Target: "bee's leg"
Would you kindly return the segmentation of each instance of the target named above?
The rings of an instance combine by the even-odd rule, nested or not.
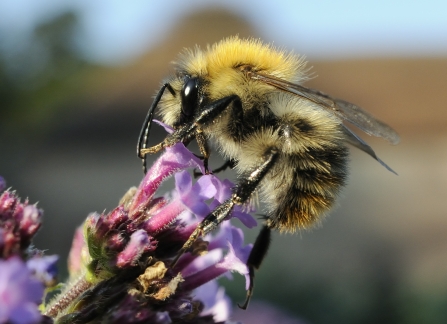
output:
[[[270,245],[271,237],[271,230],[268,225],[264,225],[261,231],[258,235],[254,245],[250,253],[249,257],[247,261],[247,265],[249,269],[249,276],[250,278],[249,287],[247,291],[246,299],[243,305],[238,305],[240,308],[245,310],[247,308],[253,292],[254,285],[255,269],[258,270],[262,262],[267,253],[267,251]]]
[[[237,102],[240,106],[240,98],[236,95],[231,95],[215,101],[204,107],[204,108],[193,121],[187,123],[169,135],[160,143],[149,148],[143,148],[139,150],[140,156],[143,156],[149,153],[156,153],[167,147],[172,146],[179,142],[183,142],[188,141],[197,136],[197,134],[201,134],[201,127],[211,122],[233,102]],[[203,154],[205,158],[209,157],[209,150],[207,146],[202,146],[201,151],[204,150]],[[202,141],[207,141],[204,137]]]
[[[140,155],[145,155],[151,153],[156,153],[167,147],[171,147],[177,143],[180,142],[190,141],[195,135],[196,125],[189,123],[188,124],[168,135],[163,141],[156,145],[148,148],[144,148],[140,150]]]
[[[202,155],[203,163],[205,171],[205,174],[210,174],[208,167],[208,163],[210,154],[208,143],[201,129],[202,128],[198,128],[196,132],[196,140],[198,144],[200,151]]]
[[[232,159],[231,159],[229,160],[228,160],[221,166],[211,171],[212,174],[218,173],[222,171],[224,171],[228,168],[234,169],[233,168],[235,167],[236,163],[236,161]],[[202,175],[202,173],[195,171],[194,172],[194,177],[196,178]]]
[[[234,205],[241,205],[246,203],[261,181],[274,164],[279,154],[277,150],[272,148],[266,153],[262,162],[247,178],[241,180],[236,187],[232,196],[220,205],[204,218],[182,247],[176,257],[173,261],[171,266],[174,267],[181,255],[189,250],[197,239],[216,229],[221,222],[226,219],[233,209]]]
[[[169,83],[165,83],[161,88],[157,94],[147,114],[141,129],[137,145],[137,156],[142,159],[144,173],[148,172],[147,171],[146,158],[146,154],[142,153],[142,149],[146,148],[150,130],[155,110],[166,88],[167,88],[174,97],[175,95],[175,91]]]
[[[224,170],[229,166],[234,167],[235,163],[234,161],[228,161],[222,166],[215,170],[210,171],[208,168],[209,153],[209,149],[207,141],[205,136],[204,136],[200,127],[198,127],[196,133],[196,139],[200,149],[202,156],[205,170],[205,174],[215,173]],[[233,98],[230,114],[231,114],[230,118],[234,121],[240,121],[237,123],[233,122],[233,127],[228,130],[234,133],[240,131],[241,129],[243,118],[243,113],[242,104],[238,96],[233,95],[226,98]],[[203,118],[202,124],[205,124],[213,120],[218,116],[213,114],[209,114]],[[202,174],[194,172],[194,176],[196,177]],[[231,102],[230,101],[225,108],[229,107]],[[210,109],[216,110],[217,107]],[[243,137],[240,134],[239,137]],[[214,104],[213,102],[210,106]]]
[[[228,168],[233,169],[235,167],[236,163],[237,162],[233,159],[229,159],[231,160],[228,160],[221,166],[213,170],[212,169],[212,173],[218,173],[222,171],[224,171]]]

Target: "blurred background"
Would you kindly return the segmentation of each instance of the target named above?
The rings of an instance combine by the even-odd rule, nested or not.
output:
[[[299,319],[311,323],[447,323],[447,220],[444,200],[447,196],[447,3],[443,1],[376,1],[362,2],[345,0],[334,2],[288,1],[201,1],[113,1],[1,0],[0,5],[0,173],[14,189],[44,209],[44,224],[35,244],[49,254],[60,254],[62,274],[74,230],[90,212],[112,209],[128,188],[138,184],[142,177],[141,164],[135,153],[138,134],[145,115],[161,82],[173,70],[170,64],[182,48],[210,44],[230,35],[253,36],[308,57],[315,76],[307,85],[359,105],[395,128],[401,134],[401,143],[397,146],[363,135],[379,156],[400,175],[395,176],[364,153],[352,149],[351,179],[333,213],[317,229],[292,235],[275,235],[271,250],[256,278],[254,307],[245,312],[236,311],[233,318],[250,323],[262,323],[256,315],[269,307],[256,307],[256,302],[268,303],[289,317],[269,322],[296,323]],[[244,300],[243,278],[236,277],[234,281],[222,280],[235,304]],[[246,232],[246,242],[253,242],[257,229]],[[220,166],[219,157],[215,153],[210,165]]]

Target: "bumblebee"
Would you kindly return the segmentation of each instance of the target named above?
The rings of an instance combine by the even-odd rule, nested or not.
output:
[[[247,262],[250,273],[250,285],[245,303],[240,307],[246,309],[253,290],[254,270],[258,269],[269,247],[271,230],[290,232],[311,227],[320,221],[333,205],[347,178],[348,152],[347,143],[355,146],[368,154],[389,170],[393,172],[383,161],[378,158],[372,148],[346,126],[345,122],[352,124],[368,134],[383,138],[393,144],[399,143],[399,136],[394,130],[354,104],[334,98],[319,91],[304,87],[302,83],[308,79],[308,69],[303,58],[276,48],[256,39],[242,39],[232,36],[204,49],[184,50],[176,64],[176,73],[164,83],[155,98],[142,127],[137,147],[137,154],[143,161],[143,168],[146,169],[146,154],[155,153],[180,141],[186,144],[195,139],[198,144],[206,172],[209,173],[208,164],[211,143],[220,153],[226,162],[214,172],[230,167],[236,170],[238,180],[231,197],[209,214],[199,225],[181,249],[173,265],[181,255],[190,249],[196,240],[216,228],[231,212],[235,205],[246,204],[256,192],[265,206],[265,221]],[[157,106],[162,121],[174,128],[174,132],[157,145],[147,148],[150,128]]]

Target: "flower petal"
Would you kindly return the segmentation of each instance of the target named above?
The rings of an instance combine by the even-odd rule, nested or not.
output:
[[[36,256],[28,260],[26,264],[29,270],[33,273],[34,277],[38,279],[42,282],[47,286],[51,286],[55,283],[57,274],[57,262],[59,258],[57,255],[53,255],[49,256]]]
[[[133,266],[137,263],[140,256],[145,252],[146,252],[152,248],[151,243],[151,239],[144,230],[140,229],[133,233],[130,238],[130,241],[122,252],[118,254],[116,263],[118,267],[122,268],[124,267]]]
[[[138,188],[131,205],[129,209],[129,213],[132,219],[134,213],[140,212],[147,205],[162,182],[168,177],[175,173],[188,168],[196,168],[204,172],[203,162],[192,154],[182,143],[179,143],[166,149],[163,155],[158,158],[149,170]]]
[[[195,297],[201,301],[204,305],[204,309],[201,313],[201,316],[212,315],[216,322],[223,322],[229,319],[231,312],[231,302],[228,296],[226,296],[224,287],[219,287],[216,281],[211,281],[194,290]]]
[[[5,261],[0,260],[0,322],[30,323],[37,322],[41,316],[36,305],[41,301],[44,289],[43,284],[33,277],[24,262],[17,257],[13,257]]]

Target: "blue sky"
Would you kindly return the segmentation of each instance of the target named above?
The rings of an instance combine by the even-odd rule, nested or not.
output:
[[[387,56],[447,56],[447,1],[409,1],[354,1],[350,0],[332,1],[294,1],[290,0],[260,1],[226,0],[216,1],[194,0],[183,1],[179,0],[159,1],[137,0],[0,0],[0,40],[11,46],[19,47],[36,23],[50,19],[65,9],[75,9],[80,15],[82,28],[79,33],[79,45],[85,55],[92,60],[108,63],[120,62],[136,56],[162,39],[181,16],[213,4],[227,8],[248,19],[259,31],[265,40],[301,53],[312,59],[326,59],[356,57]]]

